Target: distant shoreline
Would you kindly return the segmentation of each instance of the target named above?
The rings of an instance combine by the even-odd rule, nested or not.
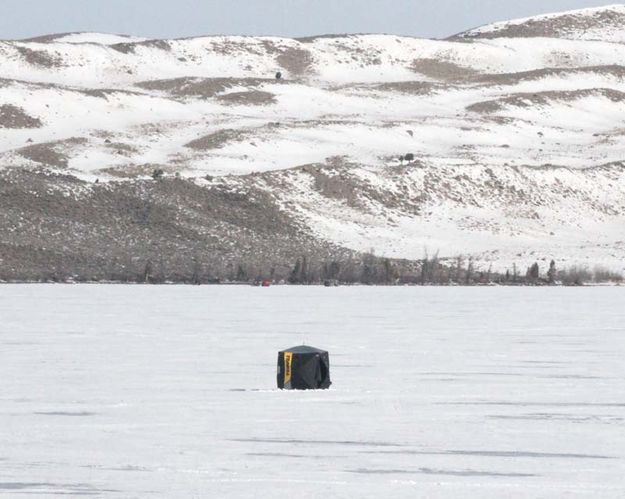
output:
[[[271,283],[269,287],[290,287],[295,288],[326,287],[330,288],[343,287],[361,287],[366,288],[381,287],[396,288],[407,287],[412,288],[425,287],[448,288],[491,288],[495,287],[518,288],[568,288],[591,287],[625,287],[625,283],[616,281],[608,281],[604,282],[593,282],[573,284],[556,283],[552,284],[506,283],[498,283],[494,282],[488,283],[464,284],[453,283],[447,284],[430,283],[420,284],[409,283],[395,284],[388,284],[342,283],[334,285],[327,285],[323,283],[296,284],[288,283]],[[205,286],[262,287],[262,285],[245,282],[192,283],[179,281],[153,283],[139,282],[103,281],[0,281],[0,286],[21,285],[100,285],[131,286],[151,286],[155,287],[164,286],[207,287]]]

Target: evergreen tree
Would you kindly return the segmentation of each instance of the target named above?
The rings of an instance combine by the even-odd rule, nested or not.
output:
[[[290,275],[289,280],[290,283],[293,284],[299,283],[301,278],[301,272],[302,264],[300,258],[298,258]]]
[[[557,272],[556,268],[556,264],[554,260],[550,261],[550,265],[549,269],[547,273],[548,281],[550,284],[554,284],[556,280]]]
[[[540,273],[539,271],[539,267],[537,262],[536,262],[530,266],[527,271],[526,274],[528,281],[535,283],[539,278]]]

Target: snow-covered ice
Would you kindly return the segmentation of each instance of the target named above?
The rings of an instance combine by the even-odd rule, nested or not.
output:
[[[625,498],[625,318],[623,288],[429,288],[209,287],[89,285],[5,285],[0,290],[0,495],[46,497],[68,494],[113,497],[264,497]],[[277,351],[303,342],[330,350],[333,387],[327,392],[280,392],[274,387]]]

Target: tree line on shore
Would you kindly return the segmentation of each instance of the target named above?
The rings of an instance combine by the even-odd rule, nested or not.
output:
[[[597,283],[624,283],[624,275],[599,266],[592,269],[577,265],[560,270],[554,260],[542,266],[537,262],[524,269],[514,266],[504,272],[496,271],[471,257],[441,258],[436,254],[432,256],[426,255],[420,260],[402,260],[378,257],[372,251],[358,256],[320,259],[305,255],[298,257],[291,263],[268,265],[228,261],[205,263],[195,259],[183,268],[168,269],[167,263],[162,259],[144,261],[144,265],[117,265],[103,274],[96,276],[82,275],[69,272],[52,272],[30,280],[49,282],[98,282],[211,284],[228,283],[244,283],[251,284],[263,282],[298,285],[336,285],[340,284],[389,285],[460,285],[469,286],[488,285],[529,286],[566,285],[570,286]]]
[[[315,284],[331,282],[339,282],[351,284],[398,285],[404,284],[425,285],[489,285],[487,284],[536,286],[545,285],[581,285],[595,283],[622,283],[625,279],[622,274],[600,266],[591,270],[582,266],[573,266],[559,270],[554,259],[543,271],[537,261],[522,272],[516,265],[504,272],[493,271],[491,264],[485,271],[473,258],[456,257],[452,260],[439,258],[437,254],[432,257],[426,256],[418,262],[397,261],[386,258],[378,258],[369,252],[358,262],[350,261],[346,266],[344,262],[332,261],[311,267],[304,256],[297,260],[287,281],[291,284]]]
[[[625,278],[622,274],[597,265],[593,270],[580,266],[573,266],[558,270],[555,260],[551,260],[548,266],[542,269],[537,261],[523,271],[515,265],[504,272],[493,271],[491,265],[485,270],[472,258],[457,257],[452,260],[426,256],[419,261],[399,260],[377,257],[372,253],[366,253],[359,259],[312,261],[306,256],[298,257],[287,274],[277,272],[274,267],[268,272],[247,272],[245,265],[238,265],[236,275],[225,280],[232,282],[261,282],[266,280],[283,284],[304,285],[323,284],[327,285],[346,284],[383,285],[465,285],[470,286],[496,284],[500,285],[519,286],[563,285],[569,286],[599,283],[623,283]]]

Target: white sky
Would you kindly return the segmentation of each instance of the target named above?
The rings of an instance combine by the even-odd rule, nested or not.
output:
[[[14,39],[53,33],[81,31],[96,31],[159,38],[182,37],[209,34],[234,34],[300,36],[329,33],[354,33],[371,32],[442,38],[472,27],[496,21],[542,13],[605,5],[606,1],[578,0],[296,0],[0,0],[0,39]]]

